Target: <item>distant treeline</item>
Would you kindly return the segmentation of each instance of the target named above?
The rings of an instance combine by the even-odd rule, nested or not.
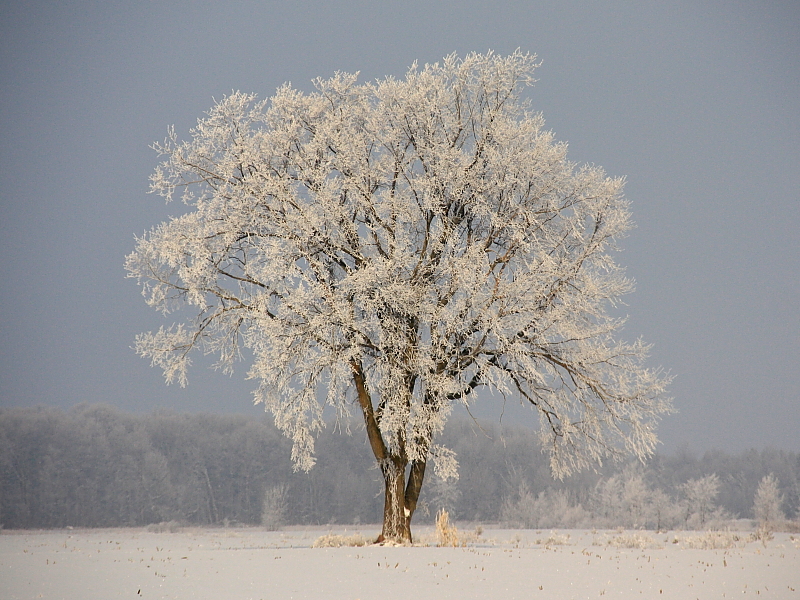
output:
[[[0,409],[0,525],[6,528],[33,528],[139,526],[170,521],[183,524],[261,524],[266,525],[380,522],[383,501],[382,484],[363,431],[356,422],[351,436],[329,427],[317,440],[317,466],[309,473],[294,473],[290,459],[291,445],[267,417],[159,412],[135,416],[104,405],[83,405],[64,411],[52,408]],[[800,455],[778,450],[753,450],[733,455],[712,450],[699,457],[687,452],[655,457],[646,464],[607,465],[598,473],[583,473],[562,482],[554,481],[532,431],[453,417],[440,442],[458,453],[460,480],[443,482],[430,473],[424,487],[418,521],[432,520],[440,507],[448,510],[452,518],[533,527],[603,526],[660,527],[705,526],[722,518],[753,518],[754,496],[765,476],[773,474],[778,487],[777,505],[788,517],[794,517],[800,500]]]

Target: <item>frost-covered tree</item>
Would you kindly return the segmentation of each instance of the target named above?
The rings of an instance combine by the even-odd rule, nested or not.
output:
[[[686,526],[703,529],[711,517],[721,515],[715,501],[719,491],[720,483],[719,478],[715,473],[701,478],[689,480],[681,486],[684,496]]]
[[[451,518],[457,517],[457,506],[461,493],[458,487],[458,480],[454,478],[449,478],[433,477],[428,486],[428,512],[433,516],[442,511],[446,511]]]
[[[500,521],[511,527],[532,529],[545,528],[579,528],[587,526],[590,516],[579,502],[573,501],[568,491],[564,489],[556,490],[550,488],[535,495],[530,490],[526,483],[522,481],[516,496],[506,497],[503,502],[500,514]]]
[[[623,321],[608,312],[633,285],[610,255],[631,225],[622,179],[607,177],[598,166],[576,167],[520,94],[532,81],[535,57],[518,52],[508,57],[475,54],[409,70],[405,78],[359,84],[355,75],[341,73],[315,81],[316,91],[307,94],[284,84],[269,101],[236,92],[217,103],[182,142],[173,131],[156,148],[165,158],[150,180],[153,191],[170,199],[178,194],[189,209],[141,237],[125,263],[130,276],[139,279],[147,302],[166,315],[183,307],[190,313],[185,322],[138,336],[136,350],[164,370],[167,381],[185,384],[192,350],[215,354],[223,372],[244,356],[253,357],[248,376],[259,382],[254,398],[274,414],[276,424],[292,439],[294,464],[305,471],[314,465],[314,437],[323,425],[323,407],[330,404],[343,419],[354,405],[363,417],[367,436],[386,483],[382,538],[407,540],[428,462],[444,477],[456,476],[456,457],[435,441],[455,403],[470,404],[481,386],[518,398],[540,414],[542,439],[555,474],[561,477],[608,457],[650,454],[656,442],[654,424],[671,406],[663,394],[668,377],[642,365],[648,346],[614,339]]]
[[[595,488],[594,495],[595,512],[603,526],[608,527],[644,528],[650,519],[650,500],[653,493],[641,472],[634,467],[629,467],[622,472],[599,481]]]
[[[784,498],[780,491],[777,478],[773,474],[769,474],[761,479],[754,498],[754,504],[753,508],[756,519],[762,529],[769,530],[782,523],[785,519],[785,514],[782,508]]]
[[[651,492],[649,509],[652,527],[657,531],[662,531],[677,526],[681,520],[681,507],[665,492],[661,488],[656,488]]]

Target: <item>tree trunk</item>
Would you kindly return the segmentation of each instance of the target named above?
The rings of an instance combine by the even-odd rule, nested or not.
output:
[[[412,462],[407,483],[405,477],[405,463],[400,457],[393,457],[383,470],[385,489],[385,496],[382,531],[377,541],[381,542],[391,540],[403,543],[412,543],[411,520],[416,509],[424,478],[426,462]]]
[[[405,497],[405,463],[398,457],[392,457],[383,468],[385,495],[382,530],[377,542],[382,542],[391,540],[402,543],[408,543],[412,541],[410,529],[410,511],[406,508]]]
[[[403,450],[398,454],[390,453],[382,437],[370,395],[367,388],[362,366],[359,361],[355,360],[351,363],[359,403],[362,410],[370,446],[383,474],[385,489],[382,531],[376,542],[393,541],[401,543],[412,543],[410,524],[420,495],[426,465],[425,461],[414,461],[411,466],[407,485],[405,475],[408,461]]]

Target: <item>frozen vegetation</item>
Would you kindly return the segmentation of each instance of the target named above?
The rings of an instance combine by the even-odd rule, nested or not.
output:
[[[170,523],[175,527],[247,524],[277,529],[283,526],[372,523],[380,521],[382,508],[380,473],[374,468],[363,430],[353,423],[351,436],[326,429],[318,439],[319,467],[307,474],[292,472],[289,443],[266,415],[258,420],[239,415],[203,415],[160,413],[133,416],[102,405],[82,405],[66,412],[54,409],[0,409],[0,522],[6,529],[133,526]],[[438,510],[445,509],[456,520],[523,528],[719,529],[765,525],[774,530],[787,529],[786,519],[796,519],[800,486],[800,458],[796,453],[774,450],[752,450],[733,455],[724,453],[657,455],[643,465],[637,462],[606,466],[597,473],[583,472],[560,482],[552,478],[547,461],[530,430],[480,422],[480,428],[468,418],[452,417],[441,440],[458,453],[462,474],[457,481],[430,477],[422,489],[418,519],[431,524]]]

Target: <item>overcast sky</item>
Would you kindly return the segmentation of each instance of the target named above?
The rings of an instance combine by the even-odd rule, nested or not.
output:
[[[158,161],[149,146],[173,124],[181,137],[219,97],[235,89],[269,96],[286,80],[307,91],[314,77],[359,70],[363,79],[403,75],[412,61],[433,62],[452,52],[529,50],[543,61],[529,96],[559,140],[568,141],[572,160],[602,165],[610,175],[625,176],[636,225],[618,258],[637,282],[637,291],[626,298],[629,321],[621,337],[631,340],[640,336],[654,345],[651,363],[676,375],[671,391],[679,412],[661,422],[662,451],[777,447],[800,451],[800,25],[800,5],[795,1],[550,2],[334,1],[66,1],[56,2],[3,2],[0,8],[0,199],[0,403],[1,407],[106,402],[127,410],[234,411],[256,414],[244,364],[232,378],[201,368],[192,371],[188,389],[164,386],[162,374],[130,350],[135,334],[159,327],[162,318],[144,304],[135,281],[126,278],[122,263],[139,235],[180,209],[148,193],[148,177]]]

